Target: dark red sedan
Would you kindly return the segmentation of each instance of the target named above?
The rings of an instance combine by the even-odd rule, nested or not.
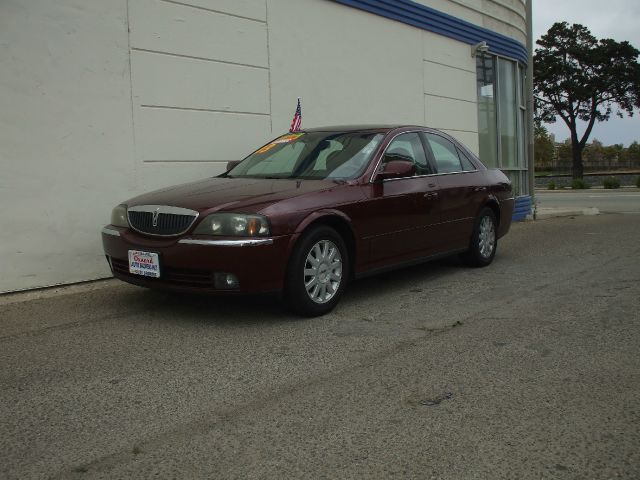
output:
[[[114,208],[110,224],[102,229],[103,248],[115,278],[146,287],[214,293],[283,292],[286,303],[295,311],[307,315],[321,315],[334,308],[350,279],[446,255],[459,254],[472,266],[485,266],[493,261],[498,239],[509,231],[513,208],[512,184],[500,170],[487,169],[474,154],[450,136],[436,130],[415,126],[353,126],[317,128],[286,134],[266,144],[240,162],[230,162],[226,174],[141,195]]]

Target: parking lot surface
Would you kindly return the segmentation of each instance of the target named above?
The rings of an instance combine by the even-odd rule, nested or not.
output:
[[[283,312],[273,298],[223,299],[162,294],[118,283],[41,298],[18,295],[0,299],[0,479],[54,478],[414,478],[463,479],[640,478],[640,215],[609,214],[516,224],[500,244],[494,264],[484,269],[468,269],[452,258],[353,283],[335,312],[320,318],[302,319]]]

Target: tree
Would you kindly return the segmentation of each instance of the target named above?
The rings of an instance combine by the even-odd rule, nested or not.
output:
[[[564,173],[570,170],[572,161],[571,143],[567,138],[564,142],[557,145],[556,154],[556,170]]]
[[[552,167],[555,154],[555,146],[547,130],[544,126],[535,124],[534,129],[534,156],[536,169],[544,169]]]
[[[596,121],[607,121],[613,113],[623,118],[623,112],[632,117],[635,108],[640,108],[640,64],[637,60],[640,52],[627,41],[617,42],[611,39],[597,40],[586,27],[578,24],[570,25],[566,22],[556,23],[537,42],[540,47],[535,50],[534,61],[534,86],[536,117],[537,122],[554,123],[559,116],[569,128],[572,153],[572,173],[574,178],[583,178],[582,154]],[[578,119],[587,123],[582,136],[578,135]]]
[[[634,168],[640,167],[640,145],[638,141],[634,141],[623,153],[623,166],[630,168]]]

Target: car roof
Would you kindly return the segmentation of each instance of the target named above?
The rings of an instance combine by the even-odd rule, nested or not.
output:
[[[343,132],[366,131],[383,131],[385,132],[400,128],[409,127],[411,125],[373,124],[365,124],[361,125],[348,125],[326,126],[300,129],[301,132]],[[416,128],[426,128],[424,127],[416,126]]]

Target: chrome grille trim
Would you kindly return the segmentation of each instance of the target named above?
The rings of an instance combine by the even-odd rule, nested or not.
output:
[[[162,237],[173,237],[181,235],[185,233],[192,227],[199,215],[199,212],[189,209],[178,207],[163,205],[140,205],[127,208],[127,215],[129,224],[133,230],[146,235]],[[156,226],[153,226],[153,217],[157,211]]]
[[[273,244],[273,238],[255,239],[220,240],[205,240],[199,239],[187,238],[185,239],[180,239],[177,243],[184,244],[190,244],[210,246],[218,246],[241,247],[248,246],[269,245]]]

